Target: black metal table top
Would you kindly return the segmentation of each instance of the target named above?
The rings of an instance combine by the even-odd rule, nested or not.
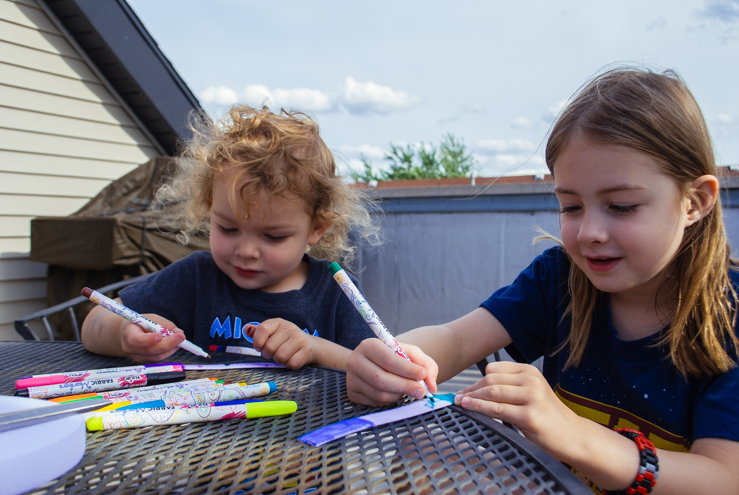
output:
[[[214,377],[230,382],[276,382],[279,388],[269,399],[297,401],[298,409],[294,414],[277,417],[87,432],[85,454],[79,464],[65,475],[30,493],[96,494],[181,493],[191,494],[382,493],[422,494],[427,493],[591,493],[568,469],[512,430],[483,416],[453,406],[354,434],[316,448],[298,440],[301,435],[332,423],[386,409],[357,406],[347,399],[344,372],[320,367],[306,367],[298,371],[268,368],[237,370],[188,371],[188,379]],[[129,359],[103,357],[87,352],[81,344],[73,342],[23,342],[0,342],[0,394],[13,395],[17,378],[38,374],[132,365]],[[209,361],[180,350],[167,361],[197,364],[246,362],[255,358],[231,354],[216,354]]]

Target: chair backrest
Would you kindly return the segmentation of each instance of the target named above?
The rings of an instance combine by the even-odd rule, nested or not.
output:
[[[42,340],[29,323],[36,321],[41,321],[46,332],[49,340],[53,341],[55,332],[53,327],[49,319],[50,316],[63,313],[68,313],[71,323],[73,333],[75,340],[80,341],[80,329],[74,309],[76,306],[85,302],[89,302],[88,298],[80,296],[65,302],[19,318],[14,321],[14,325],[16,332],[26,340]],[[104,294],[112,292],[117,293],[120,289],[138,282],[153,274],[151,273],[120,281],[95,290]]]

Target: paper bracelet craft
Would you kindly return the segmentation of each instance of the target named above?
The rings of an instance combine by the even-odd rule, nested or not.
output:
[[[300,440],[316,447],[320,446],[348,435],[374,427],[417,416],[453,405],[454,394],[440,394],[431,399],[418,400],[403,406],[389,410],[349,419],[335,423],[311,432],[298,438]]]
[[[286,368],[286,366],[284,365],[272,362],[256,362],[254,363],[240,363],[218,364],[184,364],[183,367],[186,371],[211,370],[244,369],[261,368]]]

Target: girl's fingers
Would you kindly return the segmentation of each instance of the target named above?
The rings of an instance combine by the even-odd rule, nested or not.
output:
[[[531,402],[534,397],[531,389],[524,387],[512,385],[502,385],[498,384],[479,388],[473,391],[467,392],[459,392],[458,396],[504,404],[519,405],[524,405]]]
[[[523,406],[495,402],[467,396],[456,395],[454,403],[466,410],[480,413],[492,418],[516,425],[520,424],[520,413]]]

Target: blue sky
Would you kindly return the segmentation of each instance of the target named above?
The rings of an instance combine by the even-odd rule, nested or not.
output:
[[[319,121],[324,139],[335,154],[343,172],[360,169],[360,153],[369,158],[376,168],[386,167],[383,155],[391,144],[438,144],[446,132],[461,138],[475,157],[479,176],[518,175],[544,172],[543,145],[555,114],[584,81],[607,66],[636,64],[658,69],[674,68],[686,81],[701,105],[714,140],[719,164],[739,166],[739,0],[686,1],[682,0],[624,0],[613,2],[535,0],[516,2],[469,0],[462,2],[423,0],[356,2],[335,1],[169,0],[127,0],[204,108],[216,117],[235,102],[303,110]]]

